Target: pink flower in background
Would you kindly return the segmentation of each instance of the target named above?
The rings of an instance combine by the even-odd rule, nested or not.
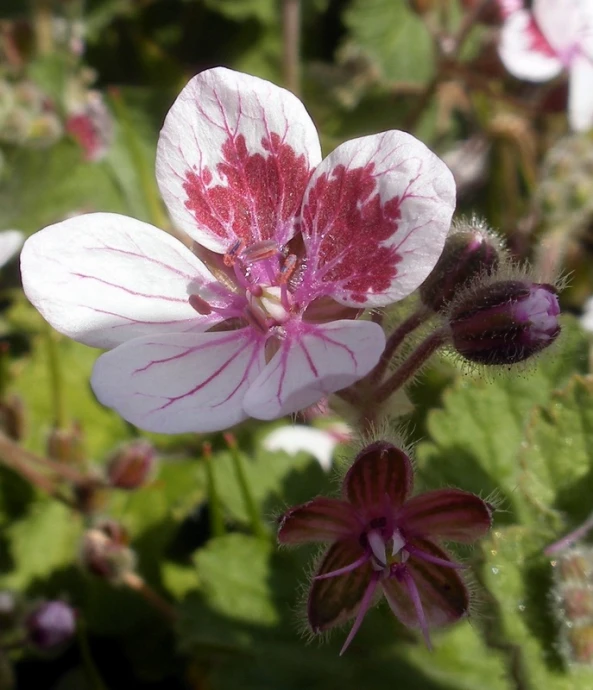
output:
[[[382,591],[395,616],[408,627],[420,628],[430,648],[429,629],[453,623],[468,614],[469,592],[458,571],[462,566],[451,560],[449,554],[439,545],[442,540],[470,543],[485,535],[491,527],[491,506],[474,494],[454,489],[437,490],[411,497],[413,485],[413,468],[408,456],[394,445],[379,440],[360,452],[344,478],[341,499],[319,497],[289,510],[280,520],[278,542],[289,545],[319,542],[330,544],[313,579],[308,600],[308,620],[313,633],[319,634],[354,617],[355,622],[342,648],[342,654],[352,641],[366,613]]]
[[[265,81],[217,67],[193,77],[172,106],[160,136],[157,154],[157,180],[174,223],[194,240],[193,252],[173,237],[145,223],[124,216],[102,213],[75,217],[42,230],[27,241],[22,254],[23,285],[28,298],[57,330],[88,345],[111,349],[97,360],[91,383],[100,401],[143,429],[170,433],[221,430],[246,418],[271,419],[300,410],[362,378],[377,362],[384,347],[384,331],[375,323],[356,319],[365,308],[383,306],[406,297],[420,285],[438,260],[447,234],[455,202],[454,181],[446,165],[410,134],[393,131],[345,142],[322,161],[317,132],[302,103],[292,94]]]
[[[593,124],[593,0],[534,0],[531,10],[527,10],[519,0],[498,0],[505,18],[501,33],[499,52],[504,65],[513,76],[530,81],[539,82],[551,80],[565,70],[569,72],[569,120],[571,128],[577,131],[588,130]]]

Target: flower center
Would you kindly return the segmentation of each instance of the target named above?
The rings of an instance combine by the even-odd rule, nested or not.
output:
[[[404,563],[408,560],[409,555],[405,548],[406,543],[401,534],[397,529],[393,531],[392,535],[386,540],[383,535],[379,530],[373,529],[367,533],[367,539],[371,552],[371,564],[374,570],[389,575],[392,564]]]

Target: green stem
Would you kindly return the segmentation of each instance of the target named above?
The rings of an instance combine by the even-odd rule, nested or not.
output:
[[[233,463],[235,474],[240,488],[247,513],[249,517],[254,534],[258,537],[263,538],[267,538],[267,532],[249,485],[242,456],[238,447],[235,437],[231,433],[227,433],[223,435],[229,447]]]
[[[116,114],[117,118],[125,133],[125,139],[133,164],[138,176],[140,184],[152,224],[163,229],[168,229],[169,222],[161,204],[152,170],[147,164],[141,148],[140,143],[123,97],[116,89],[111,89],[110,94],[110,99]]]
[[[66,416],[64,395],[59,354],[57,346],[57,333],[46,322],[45,329],[45,337],[47,349],[51,393],[53,405],[54,421],[55,429],[66,429]]]
[[[219,537],[224,536],[225,530],[221,501],[216,488],[215,476],[212,465],[212,458],[211,447],[209,443],[204,443],[203,448],[203,455],[205,466],[207,482],[208,500],[212,537]]]
[[[108,690],[102,678],[92,657],[84,623],[80,620],[77,627],[77,635],[81,657],[86,676],[93,690]]]

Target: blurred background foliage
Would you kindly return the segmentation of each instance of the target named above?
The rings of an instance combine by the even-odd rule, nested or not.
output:
[[[559,347],[526,373],[483,380],[445,358],[436,362],[410,391],[416,408],[407,427],[416,444],[420,488],[452,485],[500,500],[492,537],[462,556],[474,572],[477,608],[470,620],[436,636],[432,654],[383,607],[371,613],[345,657],[338,658],[339,634],[323,645],[305,643],[300,631],[300,605],[310,552],[276,551],[273,519],[283,508],[334,488],[334,482],[312,457],[265,450],[262,441],[273,426],[251,422],[237,429],[235,438],[142,435],[154,445],[159,468],[132,493],[104,480],[115,449],[138,439],[139,432],[97,404],[87,381],[97,352],[50,332],[19,290],[18,269],[13,263],[2,270],[0,327],[0,412],[6,434],[0,442],[0,589],[12,593],[17,607],[45,598],[61,598],[76,608],[77,639],[58,655],[37,654],[13,642],[0,619],[0,688],[51,690],[265,690],[410,688],[416,690],[564,690],[593,688],[593,608],[574,622],[567,611],[562,559],[545,557],[544,547],[584,520],[591,511],[593,491],[593,403],[588,338],[570,315]],[[28,234],[72,214],[98,210],[125,213],[174,232],[157,192],[153,173],[156,139],[166,111],[190,75],[220,63],[298,90],[318,127],[325,154],[346,139],[395,127],[413,132],[448,161],[458,182],[459,213],[478,213],[505,236],[517,259],[530,258],[544,275],[572,273],[563,307],[576,315],[592,291],[593,142],[590,134],[572,135],[566,132],[566,83],[562,80],[539,87],[506,76],[495,52],[500,21],[494,3],[471,0],[98,0],[2,0],[0,7],[0,228],[18,228]],[[134,552],[132,577],[83,572],[78,561],[88,553],[90,530],[94,545],[108,539],[115,570]],[[286,48],[296,30],[287,13],[300,5],[299,59]],[[240,483],[246,477],[256,506],[247,504]],[[593,582],[585,572],[580,587],[590,592]]]

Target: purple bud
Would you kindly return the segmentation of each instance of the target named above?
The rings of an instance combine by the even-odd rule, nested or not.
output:
[[[76,618],[74,610],[63,601],[49,601],[40,605],[30,613],[25,622],[29,644],[38,650],[47,652],[55,650],[71,640],[75,633],[76,627]]]
[[[560,312],[556,289],[551,285],[518,280],[508,280],[487,285],[471,292],[467,297],[454,305],[449,315],[449,319],[454,347],[465,358],[474,362],[490,365],[505,365],[517,363],[526,359],[549,346],[560,333],[561,328],[557,318]]]
[[[155,449],[148,441],[139,440],[122,447],[112,457],[108,465],[107,472],[110,485],[114,487],[126,490],[134,490],[145,484],[150,477],[155,466]]]
[[[478,276],[491,274],[498,266],[501,247],[499,239],[478,223],[460,225],[450,234],[446,241],[443,251],[435,267],[418,291],[423,304],[433,311],[439,312]]]

